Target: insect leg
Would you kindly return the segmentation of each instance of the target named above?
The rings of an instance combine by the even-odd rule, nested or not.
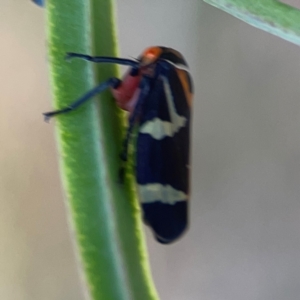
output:
[[[128,157],[128,147],[132,132],[135,124],[142,111],[142,107],[145,100],[146,99],[149,92],[149,83],[146,78],[143,78],[141,82],[140,87],[141,91],[138,98],[137,103],[129,119],[129,124],[127,130],[125,139],[123,140],[122,151],[120,155],[120,157],[123,163],[122,164],[119,171],[119,179],[121,183],[124,181],[125,165],[127,161]]]
[[[97,86],[72,103],[68,106],[59,110],[43,113],[45,120],[46,121],[47,121],[52,117],[61,114],[67,113],[76,109],[98,93],[100,93],[109,87],[116,88],[118,87],[121,81],[117,78],[111,78]]]

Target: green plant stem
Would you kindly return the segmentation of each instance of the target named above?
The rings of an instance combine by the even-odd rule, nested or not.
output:
[[[300,10],[297,9],[282,3],[277,0],[203,0],[206,2],[221,9],[246,22],[254,26],[278,36],[300,46]]]
[[[75,111],[55,118],[62,176],[67,198],[67,205],[77,247],[89,293],[92,299],[119,300],[135,299],[139,300],[158,299],[155,288],[152,282],[142,230],[139,207],[135,195],[133,173],[128,174],[125,184],[118,183],[118,171],[120,163],[119,154],[122,136],[123,115],[117,108],[109,92],[102,93],[98,108],[94,99]],[[47,0],[48,39],[51,75],[55,109],[64,107],[90,89],[95,85],[91,64],[80,60],[75,60],[70,63],[64,61],[65,52],[94,53],[101,55],[117,55],[112,0],[91,1],[79,0]],[[97,82],[118,74],[115,66],[103,66],[97,70]]]

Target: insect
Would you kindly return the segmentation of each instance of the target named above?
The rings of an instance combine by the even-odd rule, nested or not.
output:
[[[112,63],[131,66],[121,81],[117,78],[110,78],[93,89],[66,108],[44,114],[46,119],[54,116],[72,111],[84,103],[94,95],[110,87],[118,106],[129,113],[128,129],[124,141],[121,159],[126,163],[128,154],[128,145],[132,138],[133,129],[137,128],[135,155],[136,178],[138,191],[143,212],[143,217],[145,224],[151,227],[158,242],[165,244],[171,243],[181,236],[186,229],[188,224],[189,173],[189,157],[191,110],[193,92],[192,87],[192,81],[188,71],[188,66],[182,55],[177,51],[168,47],[155,46],[145,50],[136,60],[110,57],[92,57],[84,54],[68,53],[66,58],[79,58],[98,63]]]

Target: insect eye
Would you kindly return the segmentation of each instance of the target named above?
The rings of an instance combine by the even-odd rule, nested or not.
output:
[[[155,49],[150,49],[145,55],[148,59],[153,60],[156,56],[157,55],[156,51],[153,50]]]
[[[143,52],[141,56],[141,64],[144,65],[149,65],[155,62],[160,56],[162,52],[162,49],[159,47],[150,47]]]
[[[156,57],[157,59],[160,53],[160,49],[156,47],[152,47],[148,49],[144,52],[144,56],[147,60],[152,61],[156,59]]]

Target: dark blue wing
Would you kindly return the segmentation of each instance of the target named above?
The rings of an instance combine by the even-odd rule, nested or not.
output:
[[[143,104],[139,121],[139,130],[137,139],[136,168],[136,173],[139,193],[144,214],[144,220],[153,230],[158,241],[162,243],[170,243],[179,237],[186,229],[188,220],[187,215],[188,211],[187,209],[189,193],[189,164],[190,124],[190,109],[186,92],[178,75],[178,70],[173,66],[169,64],[167,68],[163,68],[158,64],[157,77],[149,79],[150,89],[149,93]],[[191,82],[188,73],[185,72],[188,84]]]

